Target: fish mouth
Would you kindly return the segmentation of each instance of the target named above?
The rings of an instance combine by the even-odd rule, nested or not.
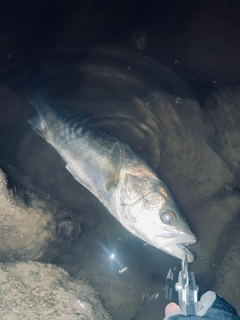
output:
[[[189,263],[194,262],[195,259],[193,254],[185,245],[181,244],[171,244],[167,246],[162,248],[163,251],[167,252],[167,253],[176,257],[183,260],[185,257],[186,254],[188,264]]]
[[[186,234],[183,238],[179,237],[176,242],[170,242],[166,243],[166,245],[161,247],[161,249],[171,255],[180,259],[184,259],[186,254],[187,260],[189,263],[194,262],[195,259],[193,253],[185,246],[194,244],[197,242],[197,238],[196,237],[192,235],[186,236]],[[165,238],[168,238],[169,240],[169,235]]]

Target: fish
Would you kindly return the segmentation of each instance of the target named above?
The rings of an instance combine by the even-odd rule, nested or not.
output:
[[[28,120],[29,126],[47,142],[51,144],[64,161],[69,172],[78,182],[91,192],[126,229],[134,235],[153,246],[179,259],[183,259],[186,253],[188,262],[194,262],[194,255],[186,246],[196,243],[197,239],[190,229],[166,185],[142,157],[138,154],[126,143],[97,127],[86,114],[74,114],[58,105],[47,95],[39,92],[29,97],[29,102],[35,107],[37,114]]]

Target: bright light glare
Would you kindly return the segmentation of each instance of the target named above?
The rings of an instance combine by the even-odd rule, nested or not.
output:
[[[115,257],[115,255],[116,254],[112,253],[109,258],[111,260],[113,260]]]

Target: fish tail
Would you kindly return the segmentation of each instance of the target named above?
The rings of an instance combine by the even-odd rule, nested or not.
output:
[[[44,116],[44,114],[51,112],[52,112],[57,109],[60,109],[54,101],[49,97],[45,94],[41,92],[35,92],[35,93],[31,95],[28,99],[29,103],[33,105],[36,109],[38,113]]]
[[[29,124],[35,132],[39,134],[43,139],[47,140],[47,127],[45,123],[41,117],[40,115],[36,115],[31,118],[27,120]]]

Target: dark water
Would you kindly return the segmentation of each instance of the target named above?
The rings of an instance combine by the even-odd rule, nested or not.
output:
[[[213,91],[209,90],[203,100],[198,98],[199,92],[189,86],[172,72],[147,56],[118,47],[102,46],[78,53],[41,58],[37,66],[41,70],[44,89],[56,102],[74,112],[88,112],[92,120],[100,127],[126,142],[145,159],[158,173],[168,186],[191,228],[198,235],[199,243],[192,249],[198,259],[190,268],[196,273],[201,294],[209,289],[215,289],[237,308],[236,297],[238,293],[239,247],[238,233],[240,201],[235,172],[236,166],[229,165],[231,150],[225,149],[222,140],[231,139],[231,134],[215,141],[213,137],[216,129],[219,137],[223,127],[229,128],[223,121],[216,121],[228,97],[233,97],[232,89]],[[28,176],[37,187],[74,211],[83,217],[83,234],[68,251],[51,261],[67,270],[72,276],[88,278],[102,295],[116,319],[132,319],[141,309],[144,303],[143,296],[159,293],[158,299],[149,303],[135,319],[162,319],[166,302],[164,295],[165,277],[170,266],[177,271],[180,266],[180,261],[144,243],[125,230],[87,190],[74,180],[65,168],[63,162],[53,148],[34,133],[25,120],[35,114],[34,108],[4,85],[1,88],[1,107],[3,111],[0,121],[1,128],[0,147],[1,158],[18,169],[23,175]],[[109,259],[114,252],[115,258]],[[233,119],[239,115],[237,111]],[[239,133],[234,131],[238,138]]]

